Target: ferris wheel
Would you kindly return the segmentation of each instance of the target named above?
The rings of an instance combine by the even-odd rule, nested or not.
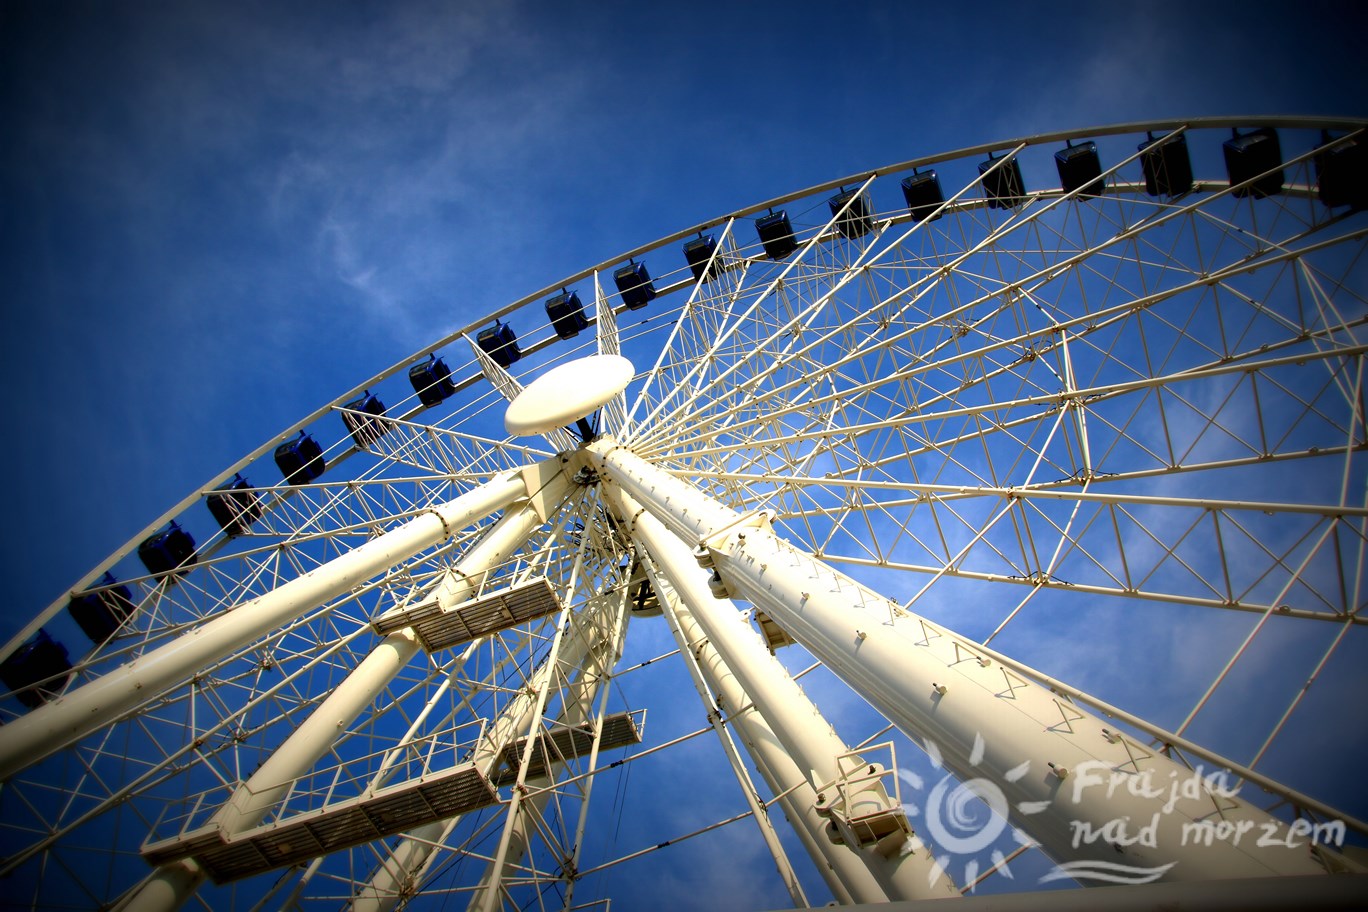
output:
[[[868,171],[736,211],[547,285],[363,382],[226,468],[38,614],[5,648],[0,721],[0,882],[13,908],[785,908],[1095,886],[1124,906],[1212,890],[1310,907],[1362,891],[1367,726],[1357,711],[1368,639],[1368,440],[1363,403],[1368,307],[1368,121],[1274,118],[1126,124],[997,142]]]

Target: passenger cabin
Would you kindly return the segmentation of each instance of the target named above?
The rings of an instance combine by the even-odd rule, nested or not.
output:
[[[843,190],[828,201],[829,210],[836,219],[835,229],[844,237],[854,239],[866,234],[873,228],[872,211],[868,195],[857,190]]]
[[[914,171],[913,175],[901,181],[902,192],[913,221],[934,220],[941,218],[943,213],[936,210],[945,203],[945,199],[937,174],[934,169],[918,173]]]
[[[545,301],[545,310],[558,337],[563,340],[575,337],[588,326],[588,321],[584,314],[582,303],[577,293],[563,289],[562,293]]]
[[[714,255],[717,248],[716,239],[711,235],[702,235],[685,243],[683,249],[686,260],[696,281],[701,281],[706,278],[715,278],[719,271],[718,266],[714,259]],[[713,263],[710,270],[709,262]]]
[[[454,394],[455,388],[451,378],[451,371],[442,359],[433,354],[428,361],[413,365],[408,372],[410,382],[424,407],[430,408],[440,403]]]
[[[645,264],[629,260],[629,264],[619,267],[614,273],[614,280],[624,304],[628,309],[635,310],[645,307],[657,294]]]
[[[496,320],[495,325],[480,331],[476,340],[478,347],[500,366],[506,369],[521,358],[522,354],[518,344],[516,335],[509,324]]]
[[[106,572],[94,590],[72,597],[68,607],[69,613],[92,643],[99,644],[105,642],[114,635],[135,609],[129,588],[124,585],[116,585],[118,581],[110,572]]]
[[[1223,143],[1223,152],[1228,178],[1235,196],[1263,198],[1281,193],[1285,176],[1282,167],[1282,155],[1276,131],[1270,128],[1260,128],[1242,135],[1235,130],[1233,137]]]
[[[375,419],[384,414],[385,406],[378,398],[367,390],[357,399],[345,404],[342,413],[343,421],[357,446],[363,449],[373,444],[385,434],[388,429],[385,423]]]
[[[1189,191],[1193,183],[1193,173],[1185,135],[1179,135],[1168,140],[1156,139],[1149,132],[1147,140],[1139,144],[1138,149],[1141,153],[1141,159],[1147,194],[1151,196],[1176,196]]]
[[[798,246],[786,209],[776,212],[772,212],[756,220],[756,230],[766,254],[770,259],[781,260],[795,251]]]
[[[224,532],[230,536],[245,534],[253,522],[262,516],[262,507],[259,496],[250,489],[250,485],[241,474],[235,474],[233,479],[217,488],[207,496],[206,500],[209,510]]]
[[[1092,140],[1075,145],[1070,141],[1065,148],[1055,152],[1054,157],[1062,188],[1065,193],[1076,193],[1079,198],[1099,197],[1104,189],[1101,179],[1102,168],[1096,145]]]
[[[28,708],[36,708],[59,693],[71,676],[71,665],[66,648],[49,636],[42,628],[34,637],[0,663],[0,680],[13,692],[15,697]]]
[[[992,208],[1011,209],[1024,203],[1026,198],[1023,178],[1018,160],[1014,157],[1009,160],[995,158],[990,154],[989,158],[978,165],[978,171],[982,178],[982,184],[988,206]]]
[[[176,571],[183,572],[196,562],[195,544],[191,535],[173,520],[167,528],[145,539],[138,547],[138,556],[151,575],[160,575]]]
[[[327,466],[320,446],[313,437],[301,430],[298,437],[279,445],[275,450],[274,459],[288,485],[300,485],[309,483],[322,475]]]
[[[1360,140],[1346,140],[1313,157],[1319,198],[1326,207],[1349,206],[1354,209],[1368,208],[1368,144]],[[1326,133],[1322,134],[1322,145],[1330,144],[1334,140]]]

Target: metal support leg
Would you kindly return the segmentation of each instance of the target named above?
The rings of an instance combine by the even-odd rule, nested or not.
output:
[[[109,724],[124,714],[161,695],[304,612],[342,594],[388,568],[448,538],[453,533],[528,494],[520,470],[512,470],[443,505],[432,507],[395,529],[259,597],[222,614],[122,667],[62,696],[5,725],[0,734],[0,781]]]
[[[482,912],[491,912],[501,904],[503,889],[501,876],[516,829],[515,825],[527,792],[526,784],[530,763],[537,745],[552,678],[548,677],[533,695],[534,704],[516,780],[513,785],[505,824],[490,866],[494,874],[486,889],[473,897],[470,908]],[[589,539],[583,536],[562,598],[567,606],[545,661],[548,669],[555,669],[561,658],[561,649],[571,627],[572,614],[568,607],[574,596]]]
[[[863,897],[860,902],[887,902],[887,896],[858,857],[825,837],[826,820],[815,812],[816,793],[786,752],[781,749],[773,732],[729,671],[670,585],[649,562],[647,567],[667,621],[690,671],[700,685],[700,695],[709,707],[709,718],[726,745],[731,740],[726,728],[737,730],[751,759],[779,805],[836,901],[843,906],[855,902],[855,896]],[[793,874],[786,857],[775,856],[782,877],[787,881]],[[738,773],[743,789],[753,788],[742,768]],[[729,707],[723,727],[719,706]],[[766,816],[768,843],[773,827]],[[810,904],[805,900],[794,900],[800,908]],[[729,759],[736,748],[728,750]]]
[[[706,681],[694,658],[694,653],[688,641],[681,633],[677,616],[678,598],[668,587],[668,583],[651,567],[648,571],[665,616],[680,648],[680,653],[705,709],[708,720],[717,736],[761,834],[787,890],[797,907],[807,907],[809,903],[795,872],[780,842],[769,814],[744,765],[730,733],[725,726],[722,713],[715,704]]]
[[[229,836],[257,826],[287,793],[293,780],[308,773],[327,752],[338,736],[383,690],[419,650],[419,644],[410,631],[398,631],[385,638],[366,657],[231,796],[209,821]],[[520,508],[505,514],[467,553],[439,587],[446,608],[468,599],[486,572],[500,564],[546,520],[535,505],[525,501]],[[181,906],[203,881],[205,874],[194,861],[189,859],[163,866],[128,902],[128,910],[169,912]],[[563,494],[569,485],[561,483],[559,493]]]
[[[732,603],[717,599],[708,589],[706,572],[700,568],[687,545],[619,488],[605,484],[605,498],[622,516],[630,534],[650,553],[712,645],[817,793],[817,807],[822,810],[832,805],[846,771],[840,763],[851,752],[795,682],[747,626]],[[958,897],[957,890],[910,828],[894,827],[877,840],[858,838],[843,815],[829,814],[828,835],[839,838],[859,857],[890,899]],[[866,809],[872,818],[906,824],[905,814],[876,778],[861,784],[853,801]]]
[[[903,609],[776,536],[762,515],[744,517],[610,441],[602,439],[575,456],[597,472],[606,490],[623,490],[683,539],[702,545],[727,591],[756,605],[912,739],[934,741],[947,767],[963,779],[982,777],[999,789],[1015,823],[1057,858],[1144,868],[1170,880],[1323,873],[1306,844],[1272,816],[1158,752],[1109,730],[1103,721],[1038,684],[993,662],[978,645]],[[1201,833],[1219,822],[1244,831],[1248,839],[1203,839]]]
[[[628,620],[626,607],[630,592],[625,585],[620,591],[600,596],[602,604],[598,609],[584,612],[577,621],[592,628],[580,634],[596,643],[583,657],[580,676],[575,681],[567,682],[567,689],[557,722],[567,726],[579,726],[594,718],[593,704],[596,700],[600,703],[598,717],[600,723],[609,696],[608,677],[620,657]],[[486,903],[498,904],[499,892],[506,879],[512,877],[529,849],[532,817],[541,818],[552,795],[553,778],[549,775],[527,780],[528,795],[523,801],[518,815],[506,824],[511,830],[508,849],[501,864],[490,863],[472,896],[468,908],[475,909]],[[574,841],[563,849],[564,907],[571,907],[578,860],[594,777],[590,776],[583,783],[581,814]],[[589,768],[594,769],[598,756],[594,753],[589,759]],[[601,723],[596,729],[595,752],[601,731]]]

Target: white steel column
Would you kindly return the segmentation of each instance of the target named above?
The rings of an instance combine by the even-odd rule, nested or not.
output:
[[[623,489],[686,541],[703,545],[728,591],[758,607],[911,738],[934,741],[947,767],[962,779],[984,778],[1000,789],[1014,822],[1055,858],[1142,867],[1174,880],[1324,873],[1305,843],[1273,817],[1235,795],[1214,794],[1192,770],[1109,729],[1094,715],[994,661],[975,643],[906,611],[776,536],[762,515],[744,517],[605,438],[576,455],[597,471],[606,490]],[[1246,837],[1201,839],[1203,828],[1220,823]]]
[[[110,723],[124,714],[157,697],[304,612],[342,594],[388,568],[450,537],[453,533],[527,495],[521,470],[510,470],[448,503],[431,507],[404,524],[267,593],[225,612],[117,669],[10,722],[0,729],[0,782]]]
[[[794,832],[839,904],[887,902],[887,895],[860,858],[845,847],[832,843],[826,836],[826,819],[816,812],[817,793],[783,747],[774,733],[672,588],[657,591],[668,620],[682,650],[687,650],[719,705],[727,709],[726,724],[738,732],[756,768],[777,800]],[[648,569],[655,581],[654,567]]]
[[[682,630],[679,615],[687,611],[682,605],[675,590],[647,558],[644,562],[663,614],[680,650],[680,655],[706,711],[708,721],[716,734],[771,856],[796,908],[807,908],[810,903],[780,841],[769,812],[746,770],[727,725],[731,714],[725,719],[714,694],[718,691],[709,684],[700,666],[698,652],[706,646],[706,641],[692,643]],[[832,881],[825,860],[819,856],[814,859],[830,887]],[[803,827],[795,823],[795,829],[807,848],[809,835]],[[833,895],[839,896],[847,891],[833,887]],[[746,713],[754,718],[756,712],[752,709]],[[722,702],[726,706],[740,705]],[[850,901],[847,893],[843,901]]]
[[[757,712],[768,722],[784,748],[817,792],[817,807],[835,803],[838,786],[850,764],[843,769],[838,758],[850,755],[849,749],[780,663],[769,653],[730,601],[714,598],[707,585],[707,573],[699,567],[688,546],[615,484],[604,485],[605,500],[618,511],[629,533],[650,553],[724,663],[725,669],[714,669],[720,679],[729,671],[751,699]],[[899,899],[959,897],[958,892],[919,838],[895,835],[896,844],[861,847],[834,814],[830,819],[841,830],[849,850],[857,855],[882,888],[886,899]],[[861,784],[852,802],[868,813],[904,814],[878,779]],[[859,902],[871,901],[857,895]]]

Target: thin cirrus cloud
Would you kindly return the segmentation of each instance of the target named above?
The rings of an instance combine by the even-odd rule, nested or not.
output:
[[[23,571],[23,604],[38,605],[192,487],[279,428],[428,341],[567,274],[683,226],[794,188],[906,157],[1022,133],[1210,110],[1342,110],[1363,80],[1341,62],[1337,35],[1321,35],[1325,60],[1307,61],[1306,18],[1271,17],[1258,5],[1185,13],[1173,4],[1092,16],[1048,14],[1024,23],[1004,9],[976,8],[976,17],[806,7],[780,15],[762,3],[713,17],[615,7],[569,14],[545,4],[405,4],[386,7],[180,4],[149,11],[76,6],[59,26],[26,9],[11,14],[3,111],[16,127],[6,147],[11,293],[30,325],[17,331],[16,358],[3,369],[28,422],[63,441],[56,454],[7,453],[9,476],[62,478],[52,501],[26,495],[21,514],[30,538],[57,538],[75,506],[100,505],[52,572]],[[38,381],[54,353],[72,368],[69,384]],[[1283,44],[1258,44],[1273,23],[1289,32]],[[86,459],[85,439],[101,440],[101,460]]]

